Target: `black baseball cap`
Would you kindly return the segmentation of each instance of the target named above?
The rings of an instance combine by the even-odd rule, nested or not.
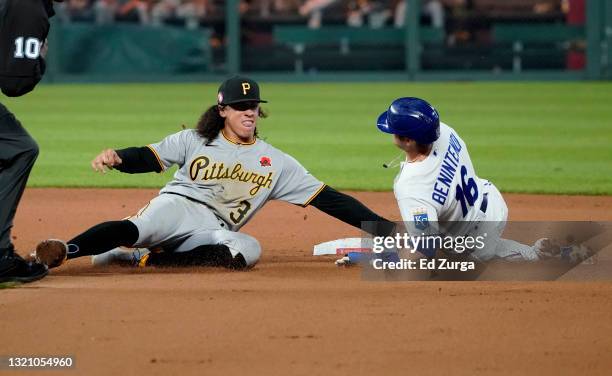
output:
[[[254,101],[261,103],[267,103],[267,101],[260,99],[260,93],[258,84],[253,80],[243,76],[235,76],[228,79],[222,83],[218,90],[217,101],[219,105],[226,105],[243,102]]]

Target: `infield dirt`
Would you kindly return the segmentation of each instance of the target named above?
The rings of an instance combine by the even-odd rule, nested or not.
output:
[[[171,269],[93,268],[87,257],[67,263],[39,282],[0,291],[0,355],[30,356],[73,355],[77,366],[64,374],[103,375],[203,375],[376,375],[573,374],[608,375],[612,366],[612,281],[539,282],[363,282],[358,268],[339,269],[334,266],[332,257],[311,257],[313,244],[342,237],[359,236],[359,231],[311,208],[306,209],[272,201],[243,230],[259,239],[265,251],[259,265],[246,273],[209,268]],[[34,247],[38,241],[51,237],[66,239],[101,221],[119,219],[134,213],[158,193],[154,190],[27,189],[19,209],[13,233],[15,245],[24,253]],[[512,220],[612,220],[612,197],[505,195]],[[396,220],[400,217],[392,193],[350,193],[380,214]],[[11,374],[33,374],[31,370]]]

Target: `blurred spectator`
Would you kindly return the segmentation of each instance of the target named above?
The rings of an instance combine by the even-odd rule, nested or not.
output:
[[[250,4],[255,2],[252,0],[240,0],[239,5],[239,13],[241,16],[255,8],[255,4]]]
[[[187,29],[197,29],[199,25],[200,20],[207,15],[213,12],[214,6],[211,0],[160,0],[151,8],[151,21],[154,26],[159,26],[171,19],[177,19],[183,21]]]
[[[585,69],[587,63],[586,56],[586,41],[581,38],[570,41],[570,43],[566,60],[566,65],[569,70],[581,70]],[[561,8],[566,15],[566,21],[568,25],[583,26],[586,21],[586,0],[567,0],[562,2],[562,8]]]
[[[445,22],[445,12],[443,4],[438,0],[427,0],[423,2],[421,12],[429,16],[431,20],[432,27],[439,28],[444,28]],[[394,15],[394,25],[396,28],[400,28],[404,27],[407,13],[407,0],[403,0],[398,2],[395,8]]]
[[[470,18],[477,11],[476,0],[453,0],[453,2],[450,11],[451,24],[448,33],[447,44],[452,45],[469,42],[474,38],[474,34],[475,28],[473,23]],[[491,9],[491,7],[486,9]]]
[[[562,10],[561,7],[562,7],[560,2],[558,1],[539,1],[533,5],[533,12],[536,14],[544,14]]]
[[[313,29],[320,28],[322,23],[323,10],[339,0],[306,0],[303,5],[299,9],[299,13],[303,16],[308,17],[308,27]]]
[[[92,6],[90,0],[69,0],[69,1],[58,3],[55,7],[60,20],[63,22],[68,23],[73,21],[80,22],[82,21],[89,22],[94,20],[94,14]]]
[[[360,27],[364,25],[366,19],[370,28],[379,28],[383,27],[391,16],[392,13],[387,3],[382,1],[360,0],[350,1],[348,5],[347,25],[354,27]]]
[[[258,0],[259,13],[260,17],[267,17],[272,14],[281,15],[288,15],[297,13],[302,1],[298,0]]]
[[[247,14],[257,16],[264,18],[268,17],[273,14],[283,14],[285,15],[296,14],[298,9],[302,2],[299,0],[240,0],[239,9],[241,15]]]
[[[150,23],[149,8],[149,1],[145,0],[97,0],[94,6],[96,24],[105,24],[112,23],[115,21],[134,21],[142,24],[146,24]]]

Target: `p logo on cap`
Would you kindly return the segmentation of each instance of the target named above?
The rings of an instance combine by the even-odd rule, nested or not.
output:
[[[251,88],[251,87],[250,83],[246,82],[242,82],[242,85],[243,95],[247,95],[247,93]]]
[[[249,78],[242,76],[235,76],[229,79],[228,79],[222,83],[217,92],[222,94],[216,98],[219,105],[229,105],[242,102],[252,101],[262,103],[266,103],[266,101],[260,98],[260,91],[257,82]]]

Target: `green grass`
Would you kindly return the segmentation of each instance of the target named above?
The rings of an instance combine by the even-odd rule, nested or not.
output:
[[[339,189],[390,190],[396,170],[385,170],[380,165],[399,154],[389,136],[378,131],[374,124],[376,118],[394,98],[401,96],[417,96],[427,99],[437,107],[444,122],[456,129],[466,142],[479,176],[490,179],[502,190],[508,192],[591,194],[612,194],[612,83],[603,82],[591,83],[571,83],[361,83],[305,84],[263,83],[262,95],[271,102],[266,106],[271,116],[259,124],[260,135],[272,144],[295,157],[318,178]],[[215,101],[217,84],[125,84],[121,85],[50,85],[38,87],[34,93],[20,99],[0,99],[18,117],[39,143],[41,152],[29,182],[29,186],[82,187],[160,187],[173,177],[171,173],[159,174],[130,175],[113,172],[104,176],[90,171],[89,162],[103,147],[120,148],[151,143],[179,130],[181,124],[193,126],[204,109]]]
[[[0,283],[0,290],[2,289],[6,289],[15,288],[19,286],[20,284],[21,283],[13,282],[3,282],[5,283]]]

